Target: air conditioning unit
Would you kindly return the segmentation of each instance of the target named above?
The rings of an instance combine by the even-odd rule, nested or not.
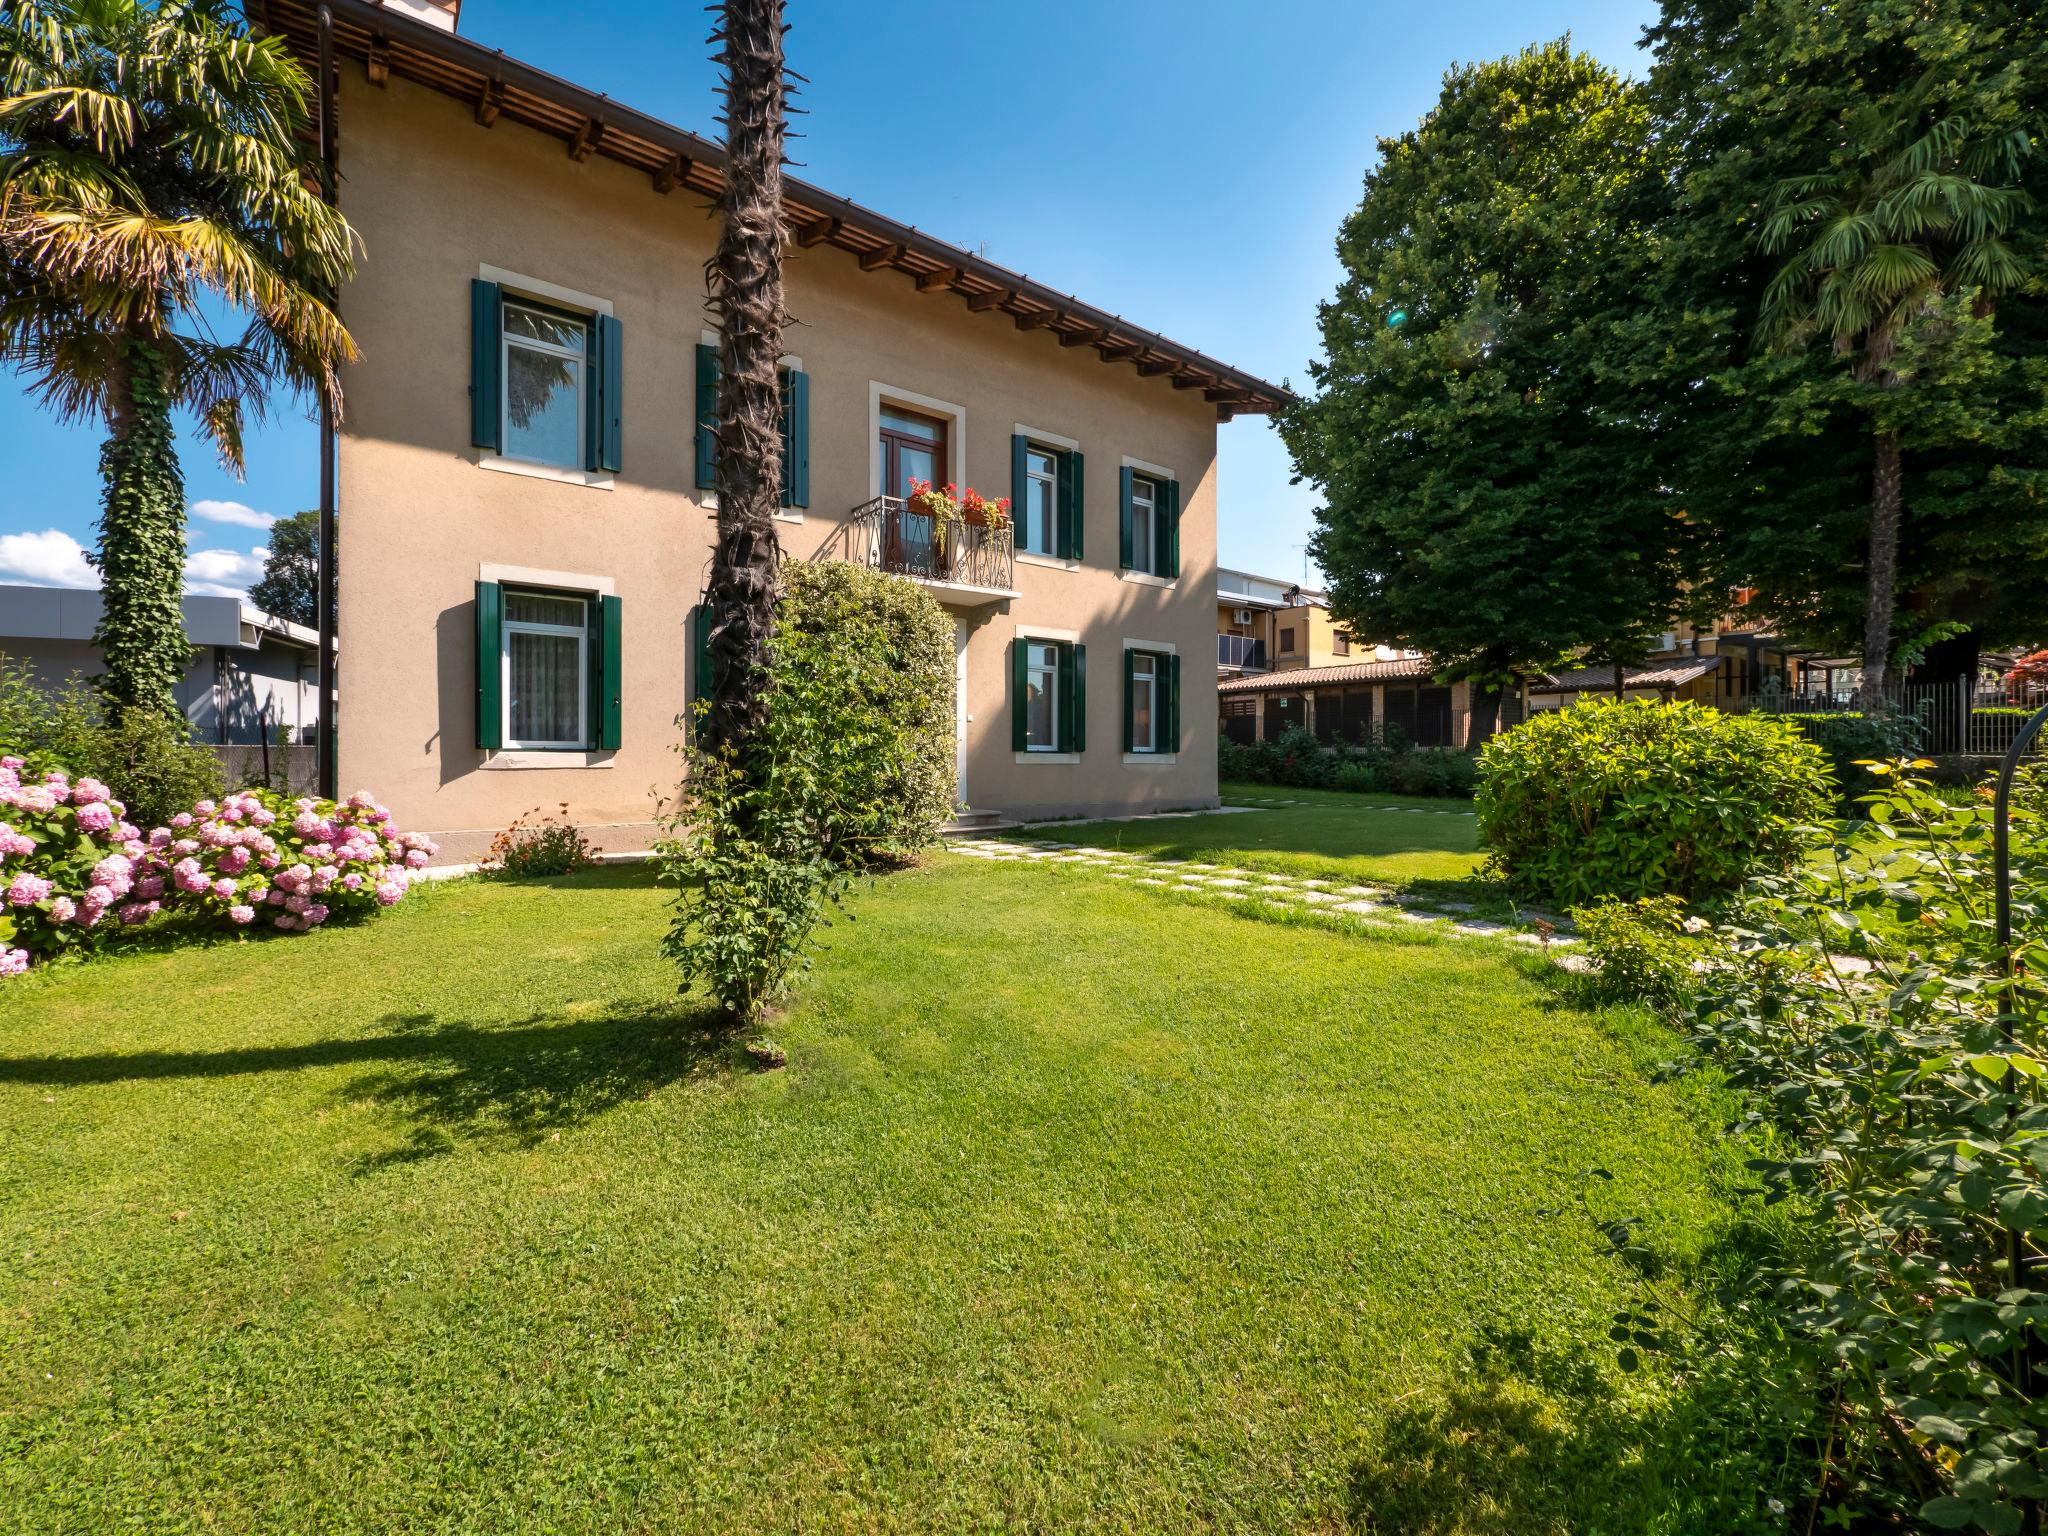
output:
[[[1254,611],[1249,608],[1238,608],[1233,611],[1233,622],[1239,624],[1248,624],[1252,622],[1254,617]]]

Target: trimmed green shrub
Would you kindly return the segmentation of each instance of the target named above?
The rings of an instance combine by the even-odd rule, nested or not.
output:
[[[1847,711],[1774,716],[1787,722],[1825,752],[1840,795],[1842,814],[1854,815],[1857,800],[1883,787],[1865,764],[1889,762],[1917,755],[1922,745],[1923,723],[1895,710],[1869,715]]]
[[[1693,1000],[1698,984],[1694,968],[1698,946],[1685,937],[1685,905],[1675,897],[1658,896],[1631,903],[1607,898],[1572,910],[1569,914],[1592,962],[1598,989],[1611,996],[1644,1001],[1669,1014],[1684,1011]]]
[[[1690,703],[1597,700],[1538,714],[1521,726],[1492,739],[1482,753],[1477,801],[1480,835],[1490,866],[1524,895],[1574,906],[1605,897],[1698,896],[1734,888],[1753,872],[1789,866],[1801,848],[1801,828],[1829,817],[1834,791],[1820,750],[1783,721],[1761,714],[1731,714]]]
[[[800,711],[818,751],[824,837],[831,857],[856,865],[904,863],[932,845],[955,808],[954,622],[925,588],[846,561],[785,564],[772,671],[775,706]]]
[[[1325,748],[1307,730],[1294,726],[1277,739],[1241,745],[1222,738],[1218,750],[1218,775],[1221,782],[1332,789],[1355,793],[1384,793],[1471,798],[1477,781],[1477,759],[1451,748],[1414,748],[1396,734],[1392,741],[1375,734],[1360,746],[1347,743]]]

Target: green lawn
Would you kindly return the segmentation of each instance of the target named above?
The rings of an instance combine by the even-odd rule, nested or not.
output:
[[[1052,823],[1016,833],[1021,837],[1120,848],[1173,858],[1193,858],[1284,874],[1361,881],[1415,891],[1448,893],[1454,885],[1461,900],[1471,901],[1489,895],[1472,880],[1482,862],[1471,801],[1225,784],[1221,792],[1226,805],[1260,804],[1261,809],[1130,822]]]
[[[1607,1167],[1606,1207],[1643,1216],[1676,1285],[1727,1233],[1721,1188],[1741,1176],[1704,1089],[1651,1081],[1670,1042],[1637,1016],[1583,1013],[1509,946],[1396,932],[1370,938],[1246,920],[1069,870],[940,859],[861,889],[776,1034],[790,1065],[762,1073],[679,1003],[656,948],[665,899],[639,869],[526,886],[469,882],[426,890],[375,924],[277,941],[122,955],[9,985],[0,1021],[0,1506],[7,1531],[467,1532],[886,1531],[1628,1532],[1689,1529],[1683,1509],[1712,1467],[1673,1448],[1702,1410],[1614,1372],[1604,1332],[1624,1279],[1571,1204],[1577,1170]],[[1378,857],[1431,856],[1359,831]]]

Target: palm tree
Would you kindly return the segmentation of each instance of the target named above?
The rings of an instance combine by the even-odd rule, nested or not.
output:
[[[0,361],[25,370],[35,391],[64,418],[105,422],[98,553],[106,606],[97,639],[105,658],[104,692],[113,706],[172,712],[188,654],[180,613],[186,500],[171,427],[174,409],[190,409],[228,467],[241,473],[244,421],[262,419],[267,390],[280,383],[319,394],[339,414],[338,364],[356,355],[331,299],[353,269],[354,235],[322,195],[321,165],[304,144],[313,83],[277,38],[251,38],[226,0],[11,0],[0,12]],[[243,321],[240,335],[218,340],[208,320],[223,310]]]
[[[711,307],[721,316],[720,372],[716,416],[718,483],[717,533],[707,597],[711,613],[712,687],[703,745],[740,761],[766,710],[762,684],[774,622],[780,551],[773,518],[781,497],[781,406],[778,370],[785,319],[782,271],[782,179],[786,101],[782,0],[722,0],[715,37],[726,74],[725,124],[727,157],[719,243],[707,267]]]
[[[1761,315],[1766,339],[1796,349],[1822,336],[1867,392],[1864,408],[1872,414],[1874,457],[1866,573],[1866,602],[1859,707],[1872,710],[1881,703],[1890,657],[1900,530],[1903,514],[1900,409],[1889,399],[1910,381],[1898,364],[1902,344],[1915,337],[1931,339],[1949,323],[1946,306],[1968,301],[1982,318],[1996,297],[2024,284],[2027,269],[2006,238],[2030,202],[2018,181],[2033,144],[2023,129],[1975,138],[1967,119],[1949,114],[1874,166],[1790,179],[1778,185],[1761,229],[1760,244],[1765,254],[1791,253],[1766,288]],[[1895,120],[1895,141],[1919,126],[1903,116]]]

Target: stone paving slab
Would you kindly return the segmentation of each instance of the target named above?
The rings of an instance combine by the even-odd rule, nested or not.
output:
[[[1363,885],[1336,885],[1331,880],[1251,871],[1200,861],[1144,856],[1134,852],[1057,843],[1027,844],[990,838],[960,838],[950,845],[956,853],[994,861],[1068,864],[1095,871],[1105,878],[1188,895],[1207,895],[1234,901],[1256,900],[1323,914],[1341,914],[1376,922],[1401,921],[1446,934],[1538,945],[1562,964],[1575,939],[1520,931],[1508,923],[1470,915],[1477,909],[1466,902],[1405,900],[1389,888]]]

